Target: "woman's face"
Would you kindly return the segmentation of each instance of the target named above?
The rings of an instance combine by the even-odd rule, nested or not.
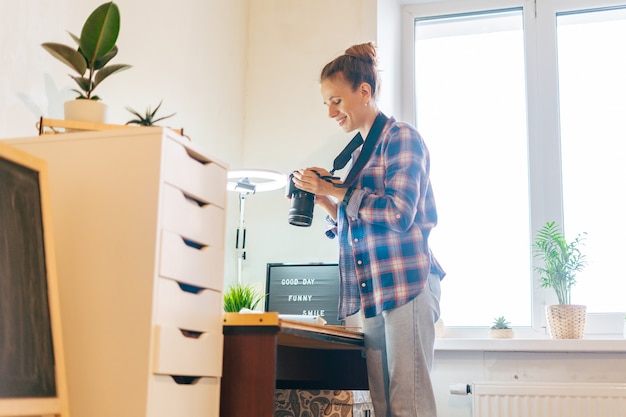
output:
[[[328,116],[334,119],[345,132],[349,132],[364,128],[367,120],[368,110],[368,105],[370,98],[369,84],[363,83],[354,92],[349,83],[345,81],[344,76],[340,73],[332,77],[326,79],[321,82],[321,92],[325,105],[328,106]]]

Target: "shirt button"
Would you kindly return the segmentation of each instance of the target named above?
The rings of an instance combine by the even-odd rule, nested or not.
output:
[[[356,221],[356,218],[355,217],[351,217],[352,222],[353,221]]]
[[[396,219],[400,219],[401,217],[401,215],[400,214],[396,214],[395,218],[396,216]]]
[[[367,284],[365,283],[361,283],[361,285],[363,288],[367,286]]]
[[[362,261],[360,260],[358,260],[357,263],[358,265],[362,265]]]
[[[354,242],[358,242],[359,240],[360,239],[356,238],[355,237]]]

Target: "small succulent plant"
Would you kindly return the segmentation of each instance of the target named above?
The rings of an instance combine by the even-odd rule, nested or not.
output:
[[[504,316],[500,316],[502,317],[495,318],[492,327],[490,328],[494,330],[497,329],[511,329],[510,324],[511,323],[507,321]]]
[[[144,126],[152,126],[156,123],[163,120],[171,117],[175,115],[176,113],[169,114],[169,115],[156,118],[156,114],[162,104],[162,100],[153,111],[149,106],[146,110],[145,115],[141,115],[138,111],[126,106],[126,110],[133,114],[137,118],[127,121],[126,125],[134,124]]]

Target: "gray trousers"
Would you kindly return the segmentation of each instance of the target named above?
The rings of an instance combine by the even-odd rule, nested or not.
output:
[[[439,276],[431,274],[423,291],[411,302],[373,317],[364,319],[363,324],[369,385],[374,408],[375,417],[436,417],[436,403],[430,377],[434,356],[435,324],[440,314],[439,302],[441,293]]]

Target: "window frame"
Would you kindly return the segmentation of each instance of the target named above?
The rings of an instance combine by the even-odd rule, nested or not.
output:
[[[423,0],[404,5],[401,24],[402,60],[402,82],[404,94],[401,99],[401,119],[411,121],[420,129],[416,119],[415,90],[415,69],[414,42],[415,19],[468,13],[498,11],[505,9],[522,9],[524,30],[524,46],[527,101],[526,106],[528,139],[530,234],[537,230],[549,220],[555,220],[562,225],[564,219],[562,195],[558,73],[557,52],[557,14],[571,11],[612,8],[626,5],[626,0]],[[516,333],[522,337],[541,337],[546,335],[545,305],[557,303],[552,290],[541,288],[538,275],[533,273],[532,292],[531,327],[516,328]],[[446,337],[475,337],[484,333],[484,327],[447,328]]]

